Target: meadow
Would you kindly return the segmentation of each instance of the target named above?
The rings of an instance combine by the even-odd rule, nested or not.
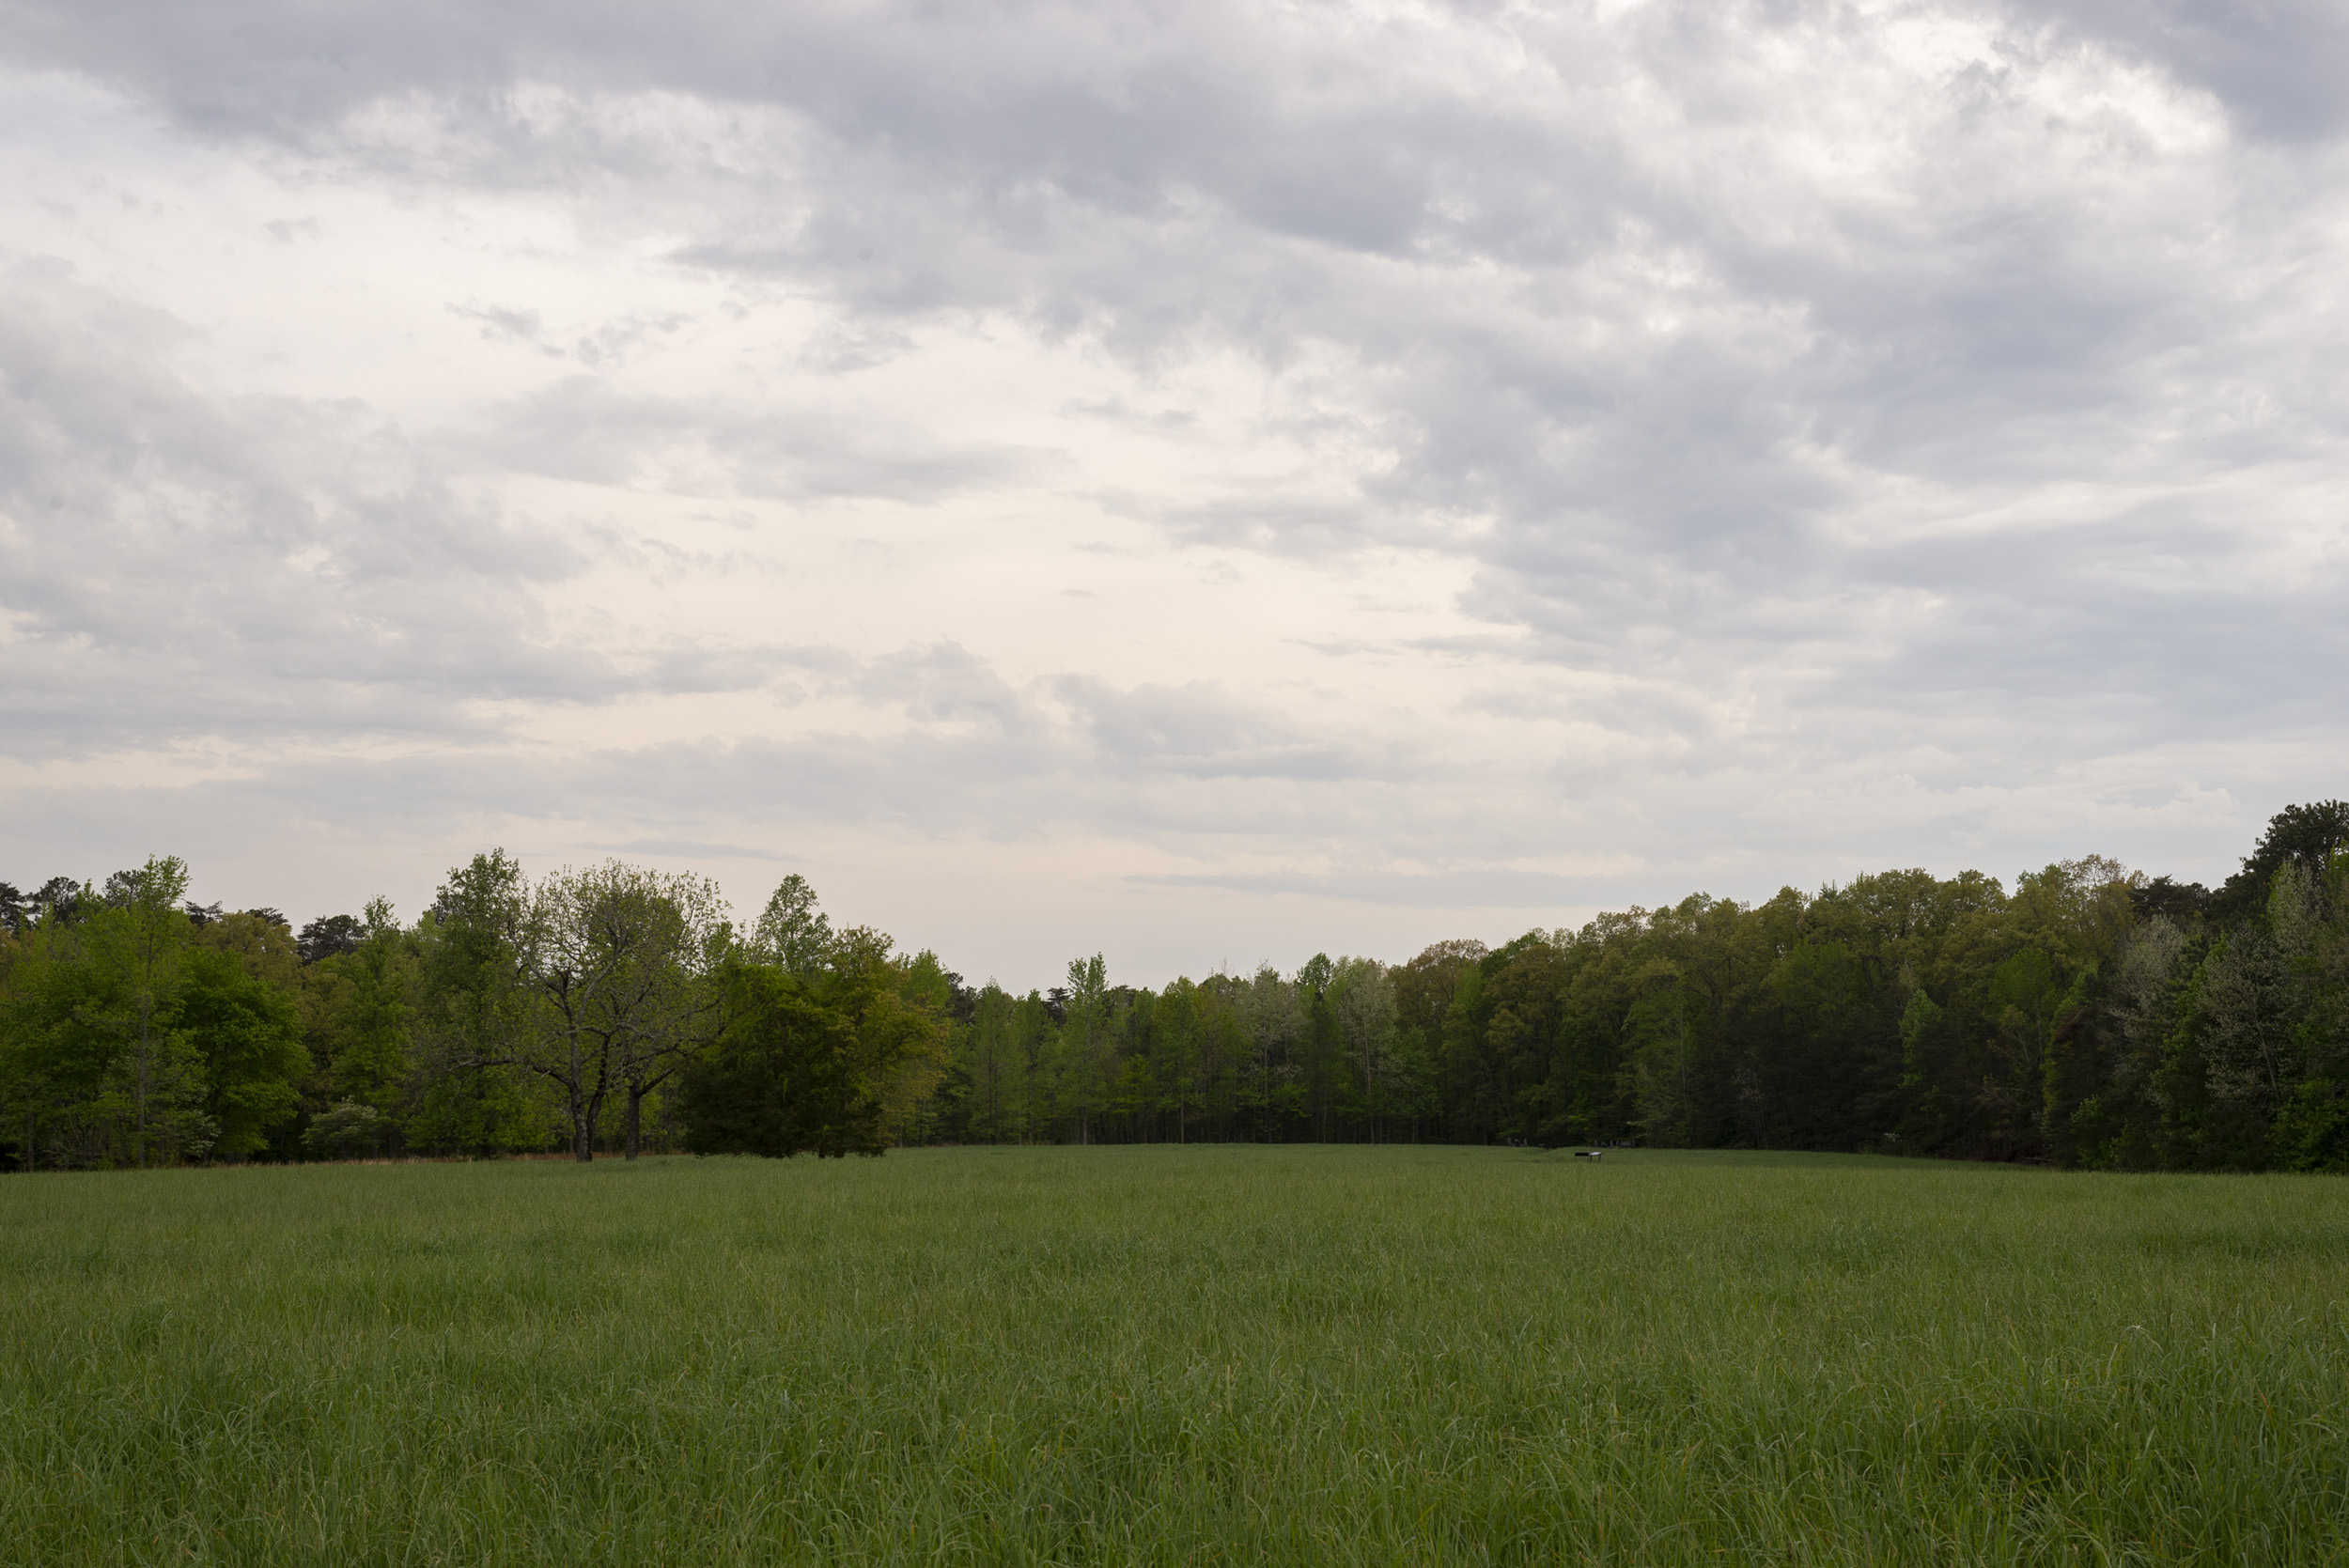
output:
[[[1595,1162],[1511,1148],[1163,1147],[903,1150],[878,1160],[339,1165],[0,1178],[0,1560],[29,1563],[1527,1562],[2314,1562],[2349,1557],[2349,1188],[2333,1177],[2101,1175],[1849,1157],[1633,1151]]]

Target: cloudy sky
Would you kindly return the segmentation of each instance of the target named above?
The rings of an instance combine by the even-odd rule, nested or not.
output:
[[[1701,891],[1746,899],[1890,865],[2015,871],[2086,851],[2212,881],[2281,804],[2348,793],[2349,12],[2332,0],[1838,3],[832,5],[558,0],[4,0],[0,46],[0,877],[21,883],[182,853],[204,897],[315,916],[384,892],[412,915],[453,861],[500,843],[537,871],[614,855],[715,875],[741,908],[799,869],[835,912],[1022,986],[1101,947],[1117,980],[1514,932]]]

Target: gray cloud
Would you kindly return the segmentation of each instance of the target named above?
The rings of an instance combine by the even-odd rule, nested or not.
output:
[[[755,650],[585,641],[547,615],[540,593],[578,576],[589,564],[577,537],[508,520],[430,450],[346,405],[216,395],[175,373],[168,361],[191,335],[177,320],[124,305],[54,263],[16,262],[0,303],[0,593],[14,636],[0,690],[15,756],[258,734],[495,735],[451,706],[452,700],[593,702],[633,691],[735,690],[770,678],[773,659]]]
[[[2320,3],[1781,4],[1270,13],[1245,7],[677,7],[172,5],[116,2],[0,14],[8,55],[123,85],[197,140],[328,186],[556,203],[584,238],[748,303],[805,302],[800,337],[742,349],[766,391],[682,389],[634,371],[700,323],[650,300],[599,320],[484,285],[448,305],[540,378],[486,395],[452,427],[410,436],[359,403],[228,397],[170,368],[190,329],[38,263],[0,304],[0,474],[11,722],[54,751],[153,736],[397,729],[474,745],[450,698],[582,705],[667,693],[756,691],[859,709],[865,724],[612,747],[533,797],[525,769],[410,781],[430,800],[540,799],[549,816],[641,815],[605,842],[739,845],[725,813],[1013,838],[1079,829],[1208,861],[1279,851],[1289,865],[1155,872],[1167,887],[1279,888],[1408,904],[1594,895],[1626,884],[1513,864],[1518,849],[1750,877],[1749,850],[1823,864],[1824,844],[2036,846],[2095,824],[2206,855],[2205,793],[2336,790],[2343,590],[2341,321],[2349,22]],[[549,609],[562,587],[624,561],[650,582],[729,582],[773,566],[754,536],[730,556],[518,509],[497,484],[515,475],[629,495],[774,506],[1081,506],[1155,529],[1163,544],[1339,574],[1392,550],[1441,561],[1488,636],[1299,637],[1330,657],[1492,672],[1481,693],[1417,721],[1169,667],[1110,678],[1079,639],[1015,661],[957,628],[888,623],[859,649],[586,629]],[[1212,360],[1255,378],[1229,401],[1071,394],[1050,432],[972,436],[892,401],[935,334],[982,340],[1001,321],[1153,390]],[[1266,442],[1283,461],[1108,483],[1071,455],[1097,429],[1132,441]],[[1442,756],[1436,730],[1510,756],[1501,785]]]
[[[1194,682],[1176,687],[1150,683],[1122,691],[1094,680],[1067,676],[1056,682],[1054,694],[1078,719],[1092,744],[1097,764],[1120,773],[1146,773],[1191,779],[1279,779],[1327,783],[1395,774],[1395,758],[1382,756],[1333,725],[1317,733],[1288,715],[1251,704],[1206,684]]]
[[[2349,108],[2340,85],[2349,75],[2349,15],[2322,0],[2156,0],[2148,4],[2120,0],[2067,0],[2054,8],[2067,23],[2217,94],[2238,122],[2261,135],[2296,140],[2336,136],[2349,125]]]

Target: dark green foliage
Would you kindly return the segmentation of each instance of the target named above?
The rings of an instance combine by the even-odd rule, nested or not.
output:
[[[2180,927],[2189,926],[2201,918],[2209,907],[2212,894],[2200,883],[2180,884],[2168,875],[2162,875],[2131,891],[2132,908],[2140,920],[2162,918]]]
[[[514,1070],[504,1064],[521,1027],[525,1000],[513,932],[521,921],[524,895],[521,867],[501,850],[493,850],[452,870],[414,932],[416,957],[407,1129],[410,1145],[434,1154],[482,1156],[543,1145],[544,1134]]]
[[[801,975],[778,966],[736,963],[719,977],[725,995],[725,1022],[714,1045],[688,1066],[682,1075],[678,1107],[688,1149],[699,1155],[743,1154],[784,1158],[805,1151],[827,1157],[882,1152],[880,1082],[863,1059],[851,1017],[817,1000]]]
[[[2349,1086],[2329,1079],[2313,1079],[2297,1084],[2279,1109],[2269,1139],[2275,1165],[2281,1170],[2307,1172],[2349,1172]]]
[[[568,1146],[842,1153],[924,1142],[1440,1141],[1545,1146],[1587,1142],[1897,1153],[2127,1170],[2349,1170],[2349,804],[2330,800],[2279,812],[2220,894],[2085,856],[2014,878],[1900,869],[1749,904],[1703,895],[1507,940],[1437,942],[1405,964],[1318,954],[1296,971],[1218,972],[1148,991],[1115,982],[1103,954],[1075,960],[1050,990],[968,986],[932,953],[900,954],[881,932],[831,926],[803,878],[786,877],[752,932],[723,924],[709,885],[613,865],[533,884],[498,850],[455,869],[423,919],[402,927],[379,900],[362,920],[313,921],[299,941],[268,911],[221,915],[183,898],[176,861],[0,900],[0,1146],[62,1166],[315,1156],[351,1142],[305,1131],[343,1104],[372,1107],[370,1150],[471,1156]],[[698,933],[665,946],[553,940],[564,908]],[[653,918],[697,888],[703,915],[682,924]]]
[[[249,973],[231,954],[200,948],[187,953],[181,986],[175,1000],[172,1022],[201,1058],[207,1093],[206,1110],[217,1128],[212,1152],[235,1158],[265,1148],[269,1130],[292,1119],[301,1103],[297,1084],[311,1065],[303,1045],[298,1009],[293,997]]]
[[[50,878],[29,896],[26,907],[31,918],[37,921],[53,918],[69,924],[80,917],[87,901],[83,887],[76,879],[62,876]]]
[[[2335,800],[2287,807],[2274,816],[2252,854],[2244,860],[2241,869],[2210,897],[2211,912],[2226,919],[2252,915],[2265,903],[2276,873],[2288,863],[2313,877],[2322,877],[2332,856],[2349,846],[2349,801]]]
[[[366,925],[359,918],[345,913],[313,919],[303,927],[298,939],[301,955],[304,963],[313,963],[352,951],[366,937]]]

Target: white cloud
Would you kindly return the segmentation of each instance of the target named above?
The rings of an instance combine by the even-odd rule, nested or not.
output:
[[[163,833],[252,899],[350,907],[381,882],[414,901],[443,864],[495,836],[552,858],[630,849],[760,880],[786,856],[863,917],[1014,980],[1097,944],[1151,971],[1505,929],[1698,889],[1742,896],[1885,863],[2018,865],[2094,848],[2204,878],[2224,874],[2269,809],[2342,787],[2344,291],[2349,276],[2339,16],[2325,7],[1656,4],[1629,7],[995,8],[23,6],[0,22],[8,288],[0,293],[0,607],[11,859],[133,860]]]

